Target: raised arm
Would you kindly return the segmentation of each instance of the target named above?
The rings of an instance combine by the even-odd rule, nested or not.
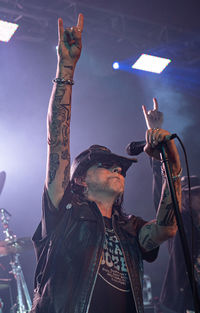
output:
[[[58,208],[59,203],[69,182],[70,176],[70,129],[71,107],[71,100],[73,80],[74,72],[76,64],[80,56],[82,47],[81,40],[81,35],[83,28],[83,15],[79,14],[77,26],[71,27],[64,30],[62,19],[58,19],[58,59],[56,77],[50,98],[47,119],[47,125],[48,147],[47,158],[46,179],[45,184],[50,198],[55,207]]]
[[[144,225],[140,231],[139,236],[140,245],[146,250],[151,250],[159,245],[166,240],[175,235],[177,228],[172,201],[166,178],[164,176],[163,182],[161,196],[157,212],[156,219]],[[147,126],[146,139],[147,143],[144,150],[150,156],[160,161],[160,152],[157,146],[164,140],[166,136],[171,134],[167,131],[154,126],[162,126],[158,125],[152,124],[152,113],[153,111],[157,115],[161,113],[158,110],[158,104],[155,98],[154,100],[154,109],[155,110],[147,112],[145,105],[143,106],[143,110]],[[174,182],[174,186],[177,198],[179,204],[179,208],[181,208],[181,184],[179,175],[181,171],[181,167],[179,155],[173,139],[166,144],[166,150]]]
[[[154,205],[156,212],[158,209],[161,195],[162,187],[162,181],[160,165],[161,165],[160,161],[154,158],[150,158],[153,175],[152,190]],[[145,106],[142,107],[146,123],[148,129],[152,129],[163,128],[162,126],[164,117],[162,112],[159,111],[158,106],[157,100],[153,97],[153,109],[148,111],[148,113]]]

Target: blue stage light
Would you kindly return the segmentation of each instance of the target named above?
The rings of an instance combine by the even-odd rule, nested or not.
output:
[[[114,62],[112,66],[114,67],[112,68],[116,70],[117,69],[119,69],[119,63],[118,62]]]

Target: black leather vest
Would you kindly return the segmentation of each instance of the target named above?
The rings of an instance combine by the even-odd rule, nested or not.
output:
[[[38,253],[38,263],[36,271],[34,297],[31,313],[88,313],[91,298],[97,275],[102,253],[104,240],[104,222],[100,212],[95,204],[86,202],[78,204],[67,204],[65,212],[60,222],[53,233],[48,237],[44,238],[41,242],[35,242],[35,246]],[[130,219],[124,220],[120,219],[118,212],[115,212],[112,217],[114,230],[120,241],[128,271],[137,313],[143,313],[142,285],[143,269],[142,255],[139,247],[135,230],[133,226],[137,217],[132,216]]]

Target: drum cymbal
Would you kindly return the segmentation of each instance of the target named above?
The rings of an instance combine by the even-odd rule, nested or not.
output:
[[[0,241],[0,257],[1,257],[13,254],[20,253],[21,253],[29,249],[33,248],[33,244],[32,243],[31,238],[27,237],[22,237],[24,238],[20,238],[15,241],[12,242]]]
[[[29,237],[23,237],[18,239],[17,238],[16,243],[19,244],[22,248],[23,250],[30,249],[34,248],[33,247],[32,239]]]

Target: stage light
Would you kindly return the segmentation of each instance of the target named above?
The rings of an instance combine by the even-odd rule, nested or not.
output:
[[[113,69],[119,69],[119,63],[118,62],[114,62],[113,65]]]
[[[19,26],[20,25],[16,24],[0,20],[0,41],[7,42],[9,41]]]
[[[142,54],[140,57],[132,66],[133,69],[137,69],[150,72],[157,73],[159,74],[160,73],[164,70],[171,61],[170,59],[163,58],[161,57],[153,56],[145,54]]]

